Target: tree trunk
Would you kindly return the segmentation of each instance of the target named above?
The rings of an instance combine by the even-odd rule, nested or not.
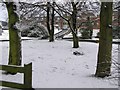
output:
[[[17,7],[16,6],[14,3],[15,2],[7,2],[5,3],[8,11],[9,23],[9,41],[10,39],[9,44],[9,48],[10,46],[9,51],[9,60],[8,64],[13,65],[21,65],[21,58],[22,60],[21,51],[21,43],[20,32],[15,26],[16,22],[20,21],[19,20],[19,18],[16,12],[15,12]]]
[[[111,29],[112,21],[112,4],[114,3],[110,2],[102,2],[101,6],[100,19],[100,32],[99,45],[98,60],[97,64],[97,68],[95,76],[100,77],[102,77],[109,76],[111,72],[111,59],[112,43],[112,27]]]
[[[118,37],[120,40],[120,2],[119,0],[118,7],[118,29],[119,27],[118,33]],[[119,46],[120,46],[120,45],[119,44]]]
[[[47,19],[46,24],[47,22],[47,27],[49,34],[49,42],[50,40],[50,35],[51,37],[50,30],[50,23],[49,25],[50,19],[50,15],[49,17],[50,11],[50,2],[47,2]]]
[[[49,34],[49,42],[53,42],[54,40],[54,8],[52,8],[52,12],[51,19],[52,17],[51,24],[51,29],[50,26],[50,2],[47,2],[47,27]],[[53,4],[54,6],[54,1]]]
[[[76,22],[77,16],[77,10],[76,6],[74,2],[72,2],[73,11],[72,14],[72,25],[73,31],[72,29],[73,41],[73,48],[78,48],[79,46],[79,42],[77,34]]]
[[[52,13],[51,17],[52,17],[51,23],[51,27],[50,36],[50,42],[53,42],[54,40],[54,8],[52,6]],[[53,1],[53,5],[54,7],[54,3]]]
[[[79,47],[79,43],[78,40],[79,42],[78,37],[76,34],[72,33],[73,37],[73,48],[78,48]]]

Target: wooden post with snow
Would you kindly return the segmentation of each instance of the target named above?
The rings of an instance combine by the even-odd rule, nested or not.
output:
[[[24,77],[24,83],[26,88],[32,88],[32,63],[29,64],[24,66],[25,70]]]
[[[23,66],[25,67],[23,67],[12,65],[0,65],[0,70],[2,70],[13,73],[24,73],[24,83],[23,84],[10,82],[5,81],[1,81],[0,79],[0,86],[10,87],[11,88],[24,89],[32,89],[32,63],[28,64]]]

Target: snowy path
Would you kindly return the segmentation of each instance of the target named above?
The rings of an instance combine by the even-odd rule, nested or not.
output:
[[[91,76],[95,73],[95,72],[97,56],[97,52],[98,44],[93,43],[81,42],[80,44],[80,48],[76,49],[73,49],[72,46],[72,42],[60,40],[53,43],[52,42],[50,43],[46,40],[31,40],[29,41],[24,41],[22,42],[23,52],[23,64],[26,64],[32,62],[33,64],[33,88],[117,88],[117,86],[113,84],[117,82],[118,81],[113,82],[112,80],[104,79],[99,79]],[[0,44],[2,47],[2,61],[0,61],[0,63],[5,64],[7,64],[8,52],[8,42],[0,42]],[[23,76],[19,74],[15,75],[17,76],[6,75],[8,76],[3,75],[2,78],[2,79],[7,80],[19,82],[23,82],[22,80]],[[73,55],[73,51],[77,51],[85,53],[81,56],[77,56]],[[113,50],[117,48],[117,45],[113,45]],[[116,57],[117,57],[117,54],[116,53],[112,54]]]

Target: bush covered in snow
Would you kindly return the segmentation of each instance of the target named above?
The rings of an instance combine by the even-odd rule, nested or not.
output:
[[[90,37],[90,30],[84,29],[86,28],[81,28],[80,31],[83,39],[89,39]]]
[[[120,27],[118,26],[114,27],[113,28],[113,38],[116,39],[120,38]]]
[[[20,34],[24,37],[38,37],[42,39],[44,39],[48,38],[48,33],[46,29],[43,25],[34,25],[30,26],[27,28],[21,31],[23,32]]]

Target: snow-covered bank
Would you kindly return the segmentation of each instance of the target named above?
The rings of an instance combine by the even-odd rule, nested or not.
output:
[[[5,41],[9,40],[9,34],[8,30],[3,30],[2,35],[0,35],[0,41],[3,40],[4,41],[5,39]],[[21,39],[25,40],[26,39],[34,39],[36,38],[25,37],[21,37]]]
[[[97,60],[98,44],[94,43],[82,42],[80,42],[80,48],[76,49],[73,49],[72,46],[72,42],[61,40],[56,41],[52,43],[53,42],[49,42],[46,40],[32,40],[28,41],[22,41],[22,44],[23,60],[22,64],[26,64],[32,62],[33,64],[33,88],[116,88],[118,87],[114,84],[117,83],[117,80],[113,82],[113,80],[105,78],[106,79],[99,79],[92,76],[95,72]],[[2,48],[2,60],[0,63],[5,64],[7,64],[8,52],[9,47],[8,46],[8,42],[0,42],[0,44]],[[24,82],[22,80],[23,76],[19,74],[15,75],[17,76],[6,75],[2,75],[2,79],[5,80],[20,82]],[[80,56],[73,55],[74,50],[75,51],[83,52],[85,54]],[[113,45],[113,49],[114,51],[117,47],[117,45]],[[114,52],[114,57],[117,57],[117,53]]]
[[[1,40],[5,41],[9,40],[9,31],[7,30],[3,30],[2,35],[0,35],[0,42]],[[22,37],[20,38],[24,40],[25,39],[35,39],[35,38],[31,37]],[[63,30],[61,30],[55,29],[55,33],[54,31],[55,34],[61,31]],[[37,37],[36,40],[37,39],[38,39]]]
[[[1,34],[0,37],[0,41],[3,41],[1,40],[5,41],[9,40],[9,34],[8,30],[3,30],[2,36]],[[21,37],[22,40],[27,40],[28,39],[29,40],[34,39],[38,39],[40,38],[27,37]],[[72,34],[71,33],[69,34],[64,36],[64,40],[66,38],[72,38]],[[95,37],[98,31],[99,30],[94,30],[93,35],[93,37]],[[93,38],[91,39],[82,39],[85,40],[99,40],[99,38]],[[120,39],[113,39],[113,42],[120,42]],[[61,30],[55,29],[55,33],[54,31],[55,34],[61,31],[63,30]],[[79,36],[81,36],[80,32],[78,35]]]

